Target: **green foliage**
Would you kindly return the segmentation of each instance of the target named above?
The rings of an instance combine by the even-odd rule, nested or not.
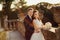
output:
[[[21,8],[23,10],[21,11],[25,13],[28,7],[29,6],[24,6]]]
[[[20,0],[19,4],[18,2],[19,6],[24,6],[22,5],[26,4],[25,0]]]
[[[7,2],[11,2],[15,0],[0,0],[0,2],[5,2],[3,1]]]
[[[4,1],[5,0],[0,0],[0,3]]]
[[[5,0],[5,2],[11,2],[15,0],[13,0]]]
[[[23,0],[21,0],[21,4],[25,4],[27,3]]]

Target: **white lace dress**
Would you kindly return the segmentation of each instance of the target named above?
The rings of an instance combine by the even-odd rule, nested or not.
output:
[[[33,33],[30,40],[45,40],[43,35],[41,31],[37,33],[38,32],[33,31],[35,32]],[[34,22],[37,26],[38,28],[42,28],[43,23],[42,23],[41,19],[40,22],[37,18],[35,21],[34,19]]]

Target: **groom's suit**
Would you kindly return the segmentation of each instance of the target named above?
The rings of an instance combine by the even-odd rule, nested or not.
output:
[[[31,36],[34,31],[34,28],[32,23],[32,19],[27,15],[24,20],[25,30],[26,28],[25,36],[26,40],[30,40]]]

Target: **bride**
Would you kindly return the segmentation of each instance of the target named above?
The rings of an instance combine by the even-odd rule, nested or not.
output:
[[[43,24],[41,20],[39,18],[39,11],[37,10],[36,9],[33,13],[33,21],[34,29],[35,29],[33,34],[32,35],[30,40],[45,40],[43,35],[41,31],[42,27],[43,29]]]

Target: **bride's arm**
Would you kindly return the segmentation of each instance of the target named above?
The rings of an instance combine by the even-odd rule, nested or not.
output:
[[[45,29],[45,25],[43,23],[41,26],[41,29]]]
[[[41,24],[40,25],[41,27],[39,28],[44,29],[45,27],[45,26],[40,19]]]
[[[34,28],[36,32],[39,32],[40,30],[38,27],[38,26],[35,21],[34,19],[33,22]]]
[[[46,29],[45,25],[42,25],[42,29]]]
[[[37,26],[35,20],[33,20],[34,29],[37,29]]]

